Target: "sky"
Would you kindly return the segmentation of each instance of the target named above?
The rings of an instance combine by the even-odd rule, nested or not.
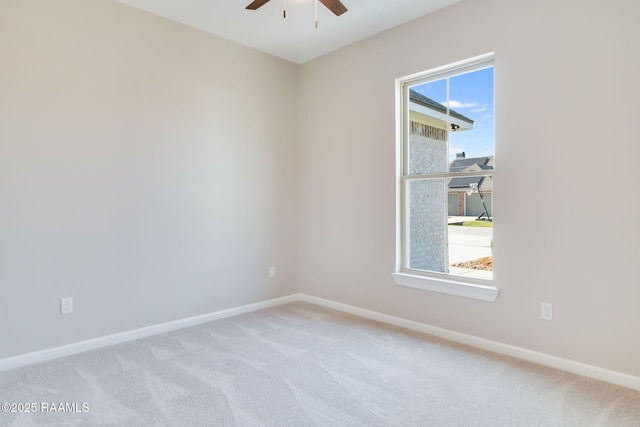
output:
[[[450,160],[454,159],[457,153],[464,151],[467,158],[472,157],[490,156],[494,155],[494,110],[493,67],[483,69],[455,76],[449,77],[449,107],[474,121],[473,130],[450,132],[449,153]],[[447,95],[446,90],[447,80],[443,79],[412,87],[412,89],[442,104],[447,106]]]

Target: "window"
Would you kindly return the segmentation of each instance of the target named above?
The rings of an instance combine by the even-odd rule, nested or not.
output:
[[[398,231],[397,268],[394,277],[398,284],[451,294],[491,301],[497,299],[498,289],[494,286],[493,257],[493,185],[495,168],[494,141],[494,80],[493,55],[489,54],[397,80],[399,94],[398,207]]]

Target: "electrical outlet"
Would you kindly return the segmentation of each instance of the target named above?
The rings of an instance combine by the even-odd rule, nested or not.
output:
[[[550,303],[541,303],[541,319],[546,320],[552,320],[553,318],[553,305]]]
[[[275,278],[276,276],[276,268],[275,266],[271,266],[269,269],[269,278]]]
[[[73,312],[73,298],[71,297],[65,297],[60,299],[60,314],[68,314]]]

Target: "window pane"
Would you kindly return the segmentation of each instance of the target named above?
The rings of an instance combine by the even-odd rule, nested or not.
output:
[[[451,77],[449,81],[449,90],[450,126],[449,143],[450,161],[462,157],[471,158],[490,157],[493,165],[494,147],[494,123],[493,110],[494,106],[493,85],[493,67],[483,69]],[[465,170],[462,167],[452,171]]]
[[[474,177],[454,178],[450,179],[448,187],[448,255],[449,273],[455,275],[489,280],[493,279],[493,258],[492,254],[493,240],[493,215],[492,210],[493,178],[489,176],[472,176]]]
[[[408,175],[446,172],[448,163],[448,149],[447,144],[448,140],[446,106],[446,92],[447,80],[443,79],[415,86],[409,88],[409,122],[408,159]]]
[[[410,180],[407,184],[407,227],[406,232],[408,269],[419,270],[489,280],[493,279],[492,247],[493,237],[493,219],[492,208],[493,180],[492,176],[473,176],[467,177],[422,179]]]

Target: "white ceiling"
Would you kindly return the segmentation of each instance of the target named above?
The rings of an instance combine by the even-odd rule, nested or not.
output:
[[[352,43],[455,3],[461,0],[341,0],[349,10],[338,18],[319,2],[318,8],[319,28],[314,27],[315,8],[313,0],[286,0],[288,18],[282,19],[283,0],[272,0],[256,11],[244,10],[252,0],[116,0],[129,5],[144,10],[296,63],[302,63]]]

